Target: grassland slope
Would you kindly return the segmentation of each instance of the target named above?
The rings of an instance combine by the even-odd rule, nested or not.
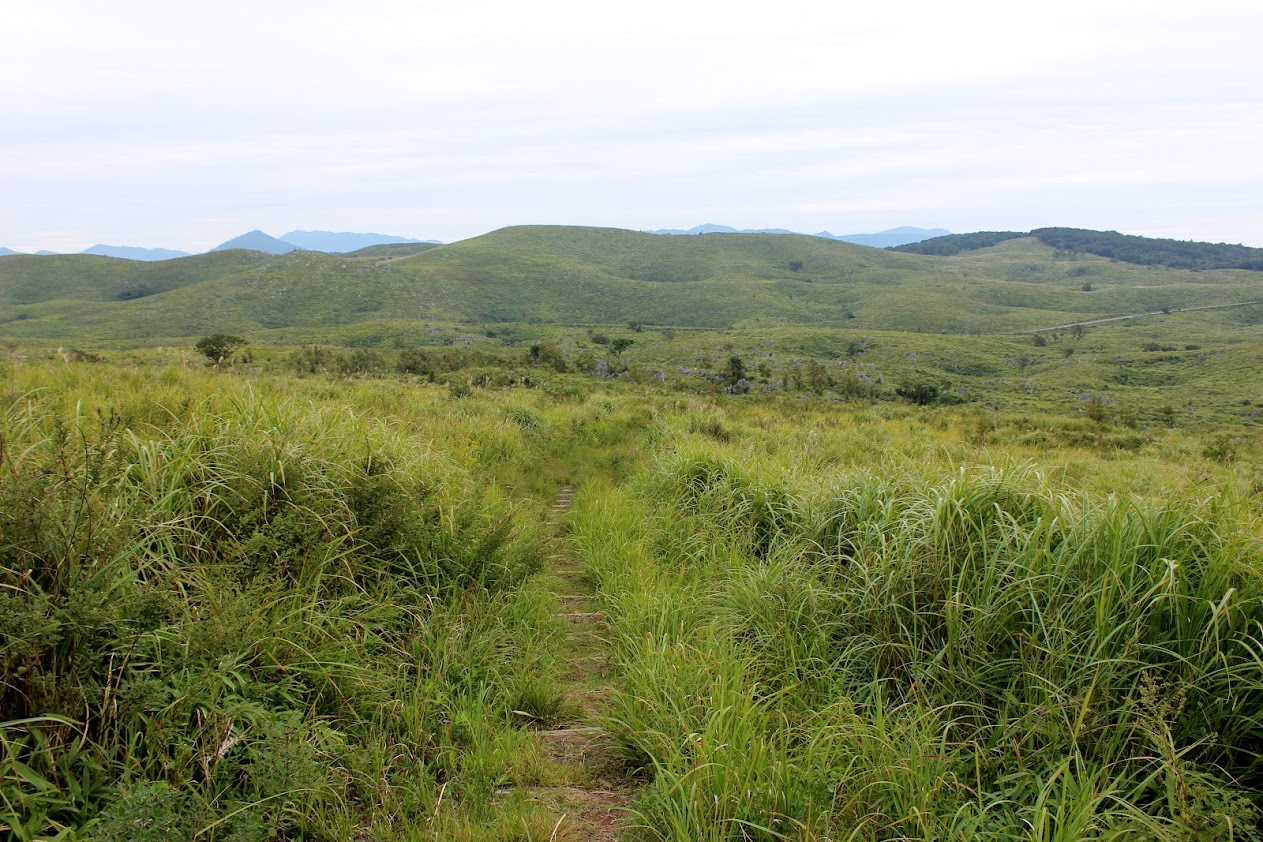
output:
[[[196,336],[215,331],[249,334],[290,328],[327,329],[331,339],[350,326],[383,321],[616,325],[631,322],[662,326],[714,328],[831,327],[940,333],[1019,333],[1057,325],[1130,314],[1232,304],[1263,298],[1259,274],[1238,269],[1200,272],[1120,263],[1091,255],[1058,251],[1033,238],[1023,237],[949,257],[904,254],[811,237],[731,234],[667,238],[619,229],[523,225],[475,238],[385,260],[302,251],[274,256],[245,251],[225,252],[151,265],[82,256],[0,258],[0,335],[20,339],[136,341]]]
[[[1263,272],[1263,249],[1232,244],[1174,240],[1121,234],[1114,231],[1098,231],[1083,229],[1050,227],[1031,230],[1028,235],[1018,232],[979,232],[947,235],[889,247],[893,251],[929,255],[950,256],[973,250],[991,247],[1007,240],[1030,236],[1058,251],[1079,254],[1089,254],[1140,265],[1153,265],[1193,270],[1216,269],[1239,269]]]

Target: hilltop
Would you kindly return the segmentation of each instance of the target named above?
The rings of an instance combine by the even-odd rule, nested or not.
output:
[[[927,229],[905,226],[870,234],[854,234],[836,235],[826,231],[810,234],[780,228],[760,229],[738,229],[727,226],[708,223],[688,229],[657,229],[644,232],[659,235],[692,236],[707,234],[769,234],[803,236],[812,236],[879,248],[884,248],[923,241],[932,238],[940,238],[952,233],[944,229]]]
[[[1174,240],[1121,234],[1117,232],[1055,227],[1036,229],[1027,233],[1007,231],[948,235],[890,247],[895,251],[928,255],[949,256],[991,247],[1012,239],[1031,237],[1058,251],[1076,254],[1089,254],[1135,264],[1195,270],[1212,269],[1240,269],[1263,272],[1263,249],[1234,244]]]
[[[297,246],[266,234],[260,230],[255,229],[218,245],[209,250],[213,252],[239,249],[252,250],[272,254],[285,254],[295,250]]]

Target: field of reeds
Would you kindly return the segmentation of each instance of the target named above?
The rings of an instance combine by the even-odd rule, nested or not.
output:
[[[992,414],[975,409],[748,395],[710,397],[567,375],[492,388],[407,375],[376,379],[148,363],[125,366],[55,359],[9,362],[0,375],[0,833],[17,840],[594,839],[542,793],[595,786],[548,752],[541,734],[580,723],[599,725],[625,800],[623,838],[640,840],[1259,839],[1263,732],[1263,560],[1259,543],[1259,460],[1249,435]],[[600,709],[576,711],[572,672],[557,557],[584,575],[600,613],[597,659],[610,662],[612,685],[591,694]],[[578,490],[569,514],[549,514],[549,504],[568,486]]]

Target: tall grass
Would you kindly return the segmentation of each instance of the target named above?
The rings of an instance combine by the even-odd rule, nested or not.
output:
[[[837,471],[757,455],[745,441],[666,431],[657,436],[660,454],[629,490],[580,500],[574,529],[601,586],[624,676],[610,728],[628,763],[652,778],[636,810],[640,835],[648,839],[1258,839],[1263,687],[1263,560],[1252,502],[1226,491],[1162,500],[1071,492],[1023,465],[936,471],[931,466]]]
[[[537,411],[533,444],[519,423],[478,398],[456,413],[445,395],[417,388],[372,395],[360,385],[272,380],[256,385],[180,369],[141,374],[80,366],[30,367],[17,371],[0,413],[0,826],[12,838],[174,839],[345,838],[372,833],[385,838],[431,824],[474,839],[482,826],[530,825],[530,808],[490,818],[484,809],[497,786],[540,774],[520,727],[561,709],[556,600],[535,581],[545,539],[532,502],[505,489],[541,457],[554,419],[545,399]]]

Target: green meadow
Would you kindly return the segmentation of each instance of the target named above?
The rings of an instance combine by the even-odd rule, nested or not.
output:
[[[1212,306],[1238,306],[1261,300],[1257,272],[1236,269],[1194,270],[1128,263],[1088,253],[1055,249],[1029,236],[948,257],[886,251],[808,236],[749,235],[659,236],[615,229],[523,225],[448,245],[387,247],[342,257],[303,250],[280,256],[244,251],[219,252],[151,264],[88,255],[0,257],[0,336],[31,340],[152,343],[220,331],[242,334],[319,328],[325,341],[341,344],[342,332],[400,323],[524,323],[589,326],[635,323],[674,328],[745,329],[820,327],[958,334],[1024,333],[1095,319]],[[1220,320],[1230,327],[1239,313],[1230,312]]]
[[[603,229],[515,228],[449,246],[384,247],[350,255],[222,253],[151,265],[96,258],[0,257],[0,834],[16,840],[846,840],[1243,840],[1263,838],[1263,448],[1257,272],[1137,266],[1020,237],[947,257],[885,252],[813,238],[764,236],[658,237]],[[218,332],[242,340],[212,362],[194,344]]]

